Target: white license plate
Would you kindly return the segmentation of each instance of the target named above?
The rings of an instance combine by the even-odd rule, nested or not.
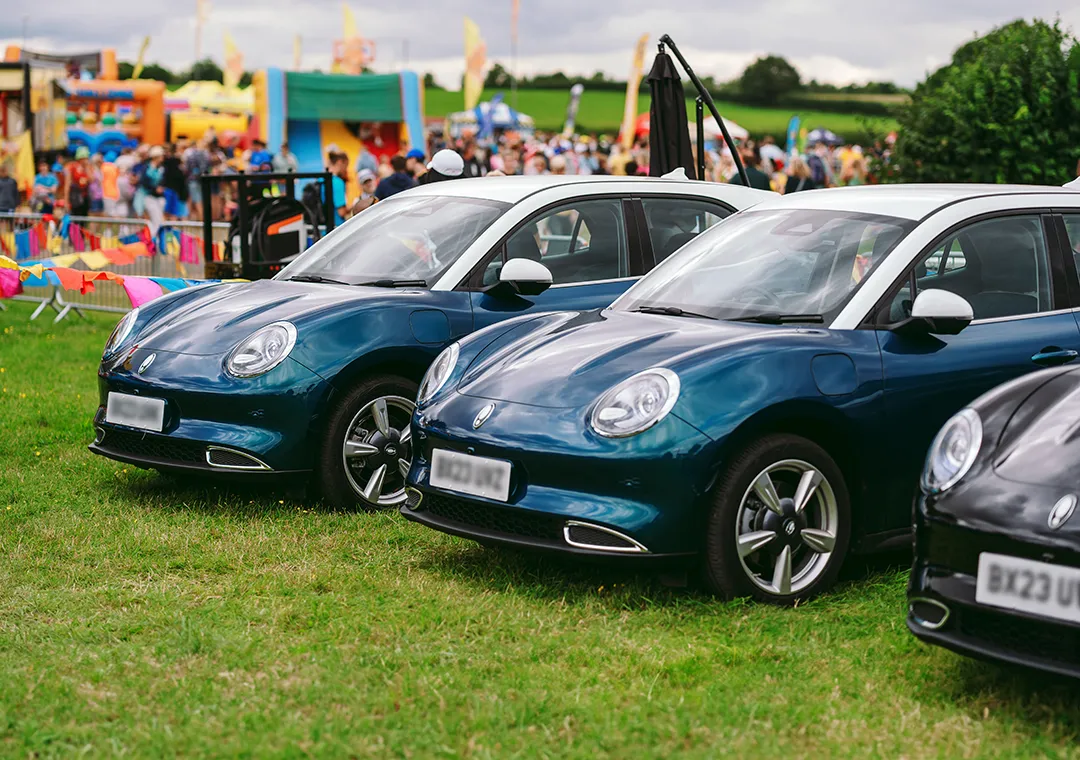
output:
[[[433,449],[430,481],[430,486],[506,502],[509,496],[511,464],[505,461],[474,456],[442,449]]]
[[[980,553],[975,601],[983,604],[1025,612],[1045,617],[1080,623],[1080,569],[990,553]]]
[[[157,398],[147,398],[118,393],[110,391],[107,400],[105,421],[111,424],[122,425],[157,432],[161,432],[163,428],[165,400]]]

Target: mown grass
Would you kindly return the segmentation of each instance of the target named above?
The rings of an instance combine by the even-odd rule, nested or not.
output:
[[[0,323],[0,756],[87,756],[610,757],[951,757],[1079,755],[1080,719],[1074,683],[965,659],[915,642],[903,625],[905,570],[900,562],[852,563],[838,592],[791,610],[717,601],[693,590],[668,589],[653,578],[488,550],[408,524],[396,514],[335,513],[282,492],[225,489],[144,472],[89,455],[97,358],[113,319],[97,314],[85,322],[29,323],[26,304],[13,304]]]
[[[586,86],[580,105],[577,121],[579,130],[615,134],[622,124],[625,93],[610,91],[592,91]],[[785,139],[788,121],[795,112],[790,109],[756,107],[718,101],[717,107],[723,117],[739,124],[757,138],[772,134],[781,145]],[[524,89],[517,92],[517,109],[533,117],[539,130],[562,130],[569,96],[569,91]],[[811,129],[821,126],[853,139],[865,139],[868,120],[876,130],[884,133],[896,127],[896,120],[847,114],[799,110],[803,125]],[[425,113],[430,118],[439,118],[463,109],[462,93],[429,88],[425,92]],[[640,95],[639,112],[647,111],[651,101],[646,87]],[[687,110],[691,121],[695,118],[693,100],[687,100]],[[497,90],[484,90],[483,99],[488,101]],[[510,103],[510,91],[502,91],[506,101]]]

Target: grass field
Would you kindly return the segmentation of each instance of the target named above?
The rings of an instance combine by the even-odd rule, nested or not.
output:
[[[610,91],[590,91],[587,86],[581,101],[577,122],[579,130],[615,134],[621,124],[625,99],[623,93]],[[755,136],[770,134],[783,141],[789,119],[793,114],[792,110],[761,108],[722,102],[718,102],[717,107],[723,118],[737,122]],[[564,124],[569,92],[554,90],[520,90],[518,94],[518,109],[534,118],[539,129],[560,131]],[[895,128],[895,120],[813,111],[801,111],[800,115],[805,125],[812,129],[819,126],[827,127],[840,135],[860,135],[866,132],[865,122],[867,118],[885,131]],[[440,117],[463,108],[462,93],[428,88],[425,94],[425,109],[427,117]],[[639,113],[648,110],[651,101],[645,89],[639,102]],[[694,118],[694,103],[688,100],[688,112],[690,119]],[[485,100],[490,99],[496,91],[486,90],[483,96]],[[509,103],[510,92],[503,93]]]
[[[279,492],[231,490],[164,478],[94,457],[86,451],[97,401],[95,369],[113,318],[28,324],[29,306],[18,302],[0,314],[0,751],[6,757],[96,756],[381,757],[863,757],[912,758],[1080,756],[1080,715],[1074,683],[973,661],[921,645],[907,633],[903,622],[905,571],[901,563],[851,564],[840,590],[793,610],[717,601],[692,590],[668,590],[652,578],[495,552],[409,524],[395,514],[336,513]]]

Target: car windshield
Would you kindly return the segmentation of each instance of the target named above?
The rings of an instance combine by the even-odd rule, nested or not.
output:
[[[329,280],[352,284],[382,281],[422,281],[430,286],[497,219],[509,208],[509,204],[486,200],[454,196],[406,195],[374,204],[315,244],[275,276],[278,281],[292,278]]]
[[[850,212],[794,209],[742,212],[694,239],[633,287],[612,306],[624,311],[640,310],[735,320],[744,319],[829,322],[871,272],[915,225],[911,220]]]

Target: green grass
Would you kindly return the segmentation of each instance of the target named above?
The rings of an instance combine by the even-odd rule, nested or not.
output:
[[[623,93],[610,91],[590,91],[587,86],[581,101],[577,122],[579,130],[615,134],[618,130],[622,120],[625,97]],[[717,107],[723,117],[736,122],[755,136],[772,135],[782,142],[793,111],[786,109],[773,109],[718,102]],[[544,130],[562,130],[569,95],[567,91],[551,90],[519,90],[517,109],[532,116],[538,128]],[[824,126],[843,136],[865,134],[867,117],[854,115],[811,111],[799,111],[803,122],[809,129]],[[463,108],[462,93],[429,88],[425,91],[425,109],[427,117],[442,117]],[[871,123],[884,130],[896,128],[895,120],[870,118]],[[649,109],[650,98],[645,89],[639,101],[639,113]],[[694,119],[694,102],[687,101],[689,119]],[[486,101],[495,94],[495,90],[485,90],[483,97]],[[511,97],[509,91],[503,91],[505,99],[509,102]]]
[[[666,589],[654,579],[489,550],[409,524],[395,514],[334,513],[282,492],[227,490],[158,476],[94,457],[86,451],[96,406],[96,362],[113,318],[28,323],[29,306],[18,303],[0,317],[0,755],[7,757],[92,756],[593,757],[891,757],[1078,756],[1080,719],[1074,683],[969,660],[916,642],[904,629],[904,567],[853,563],[837,592],[792,610],[717,601],[695,591]]]

